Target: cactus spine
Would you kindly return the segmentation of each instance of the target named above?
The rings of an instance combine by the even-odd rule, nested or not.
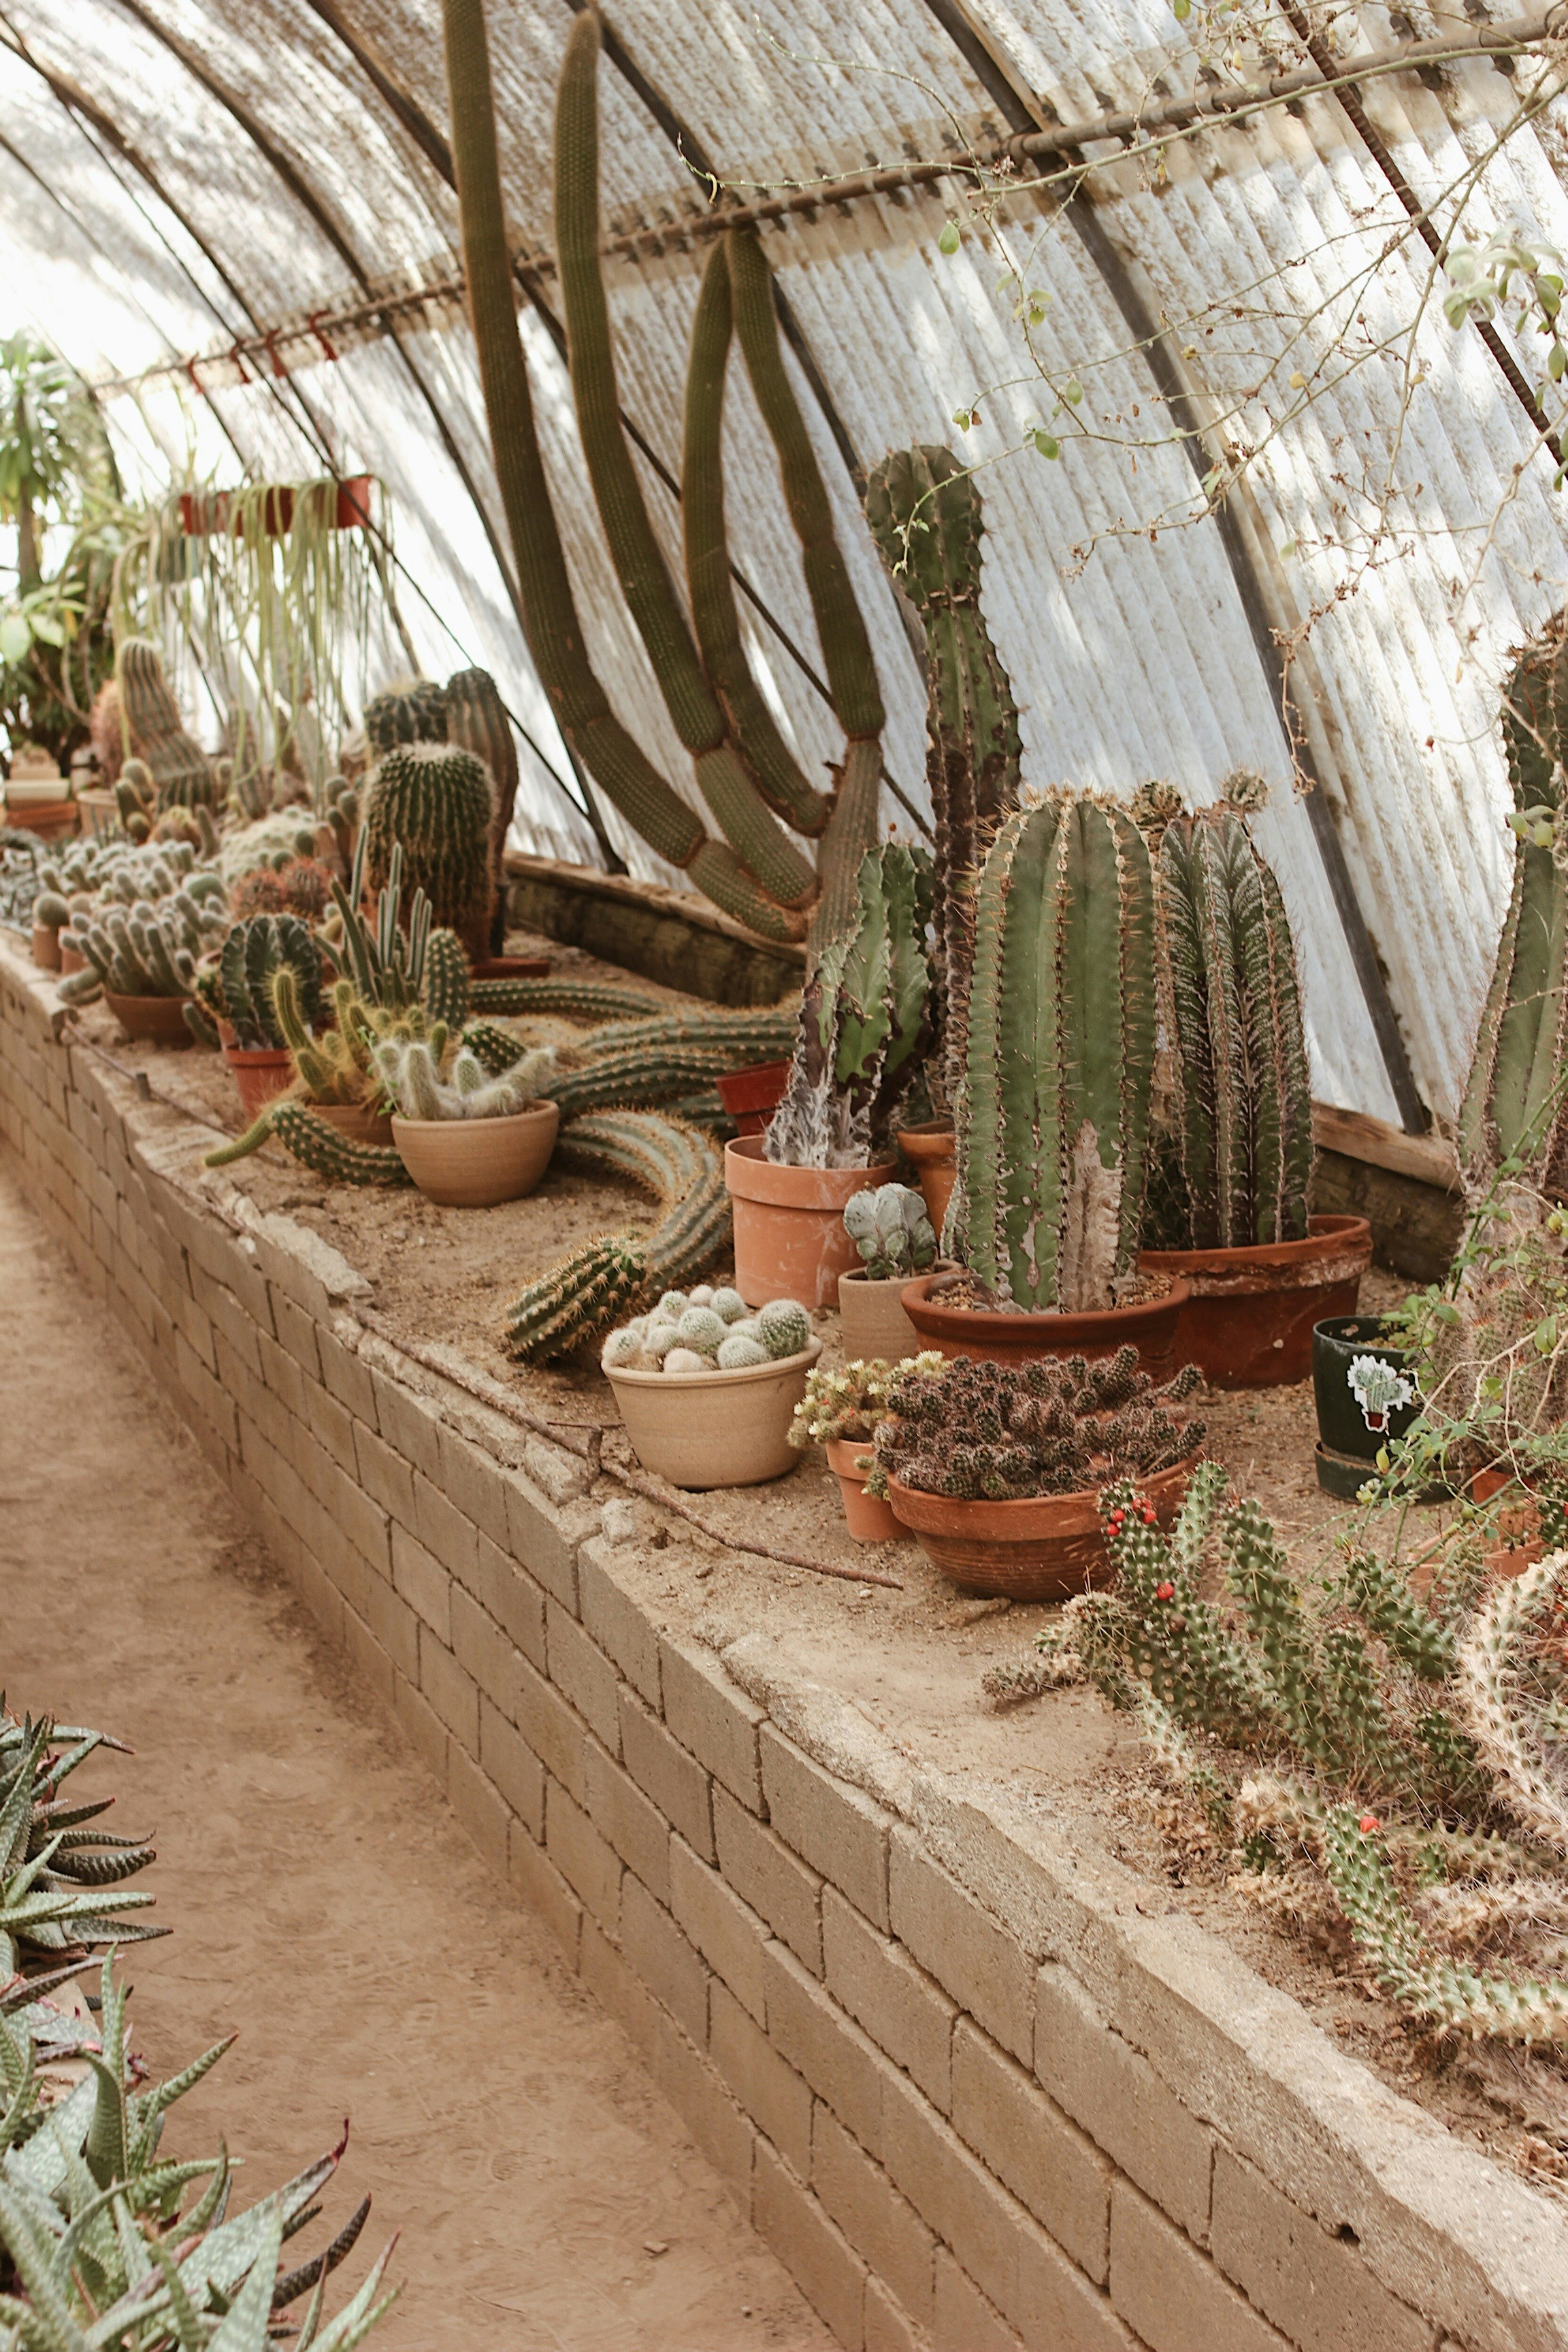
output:
[[[151,770],[160,810],[174,805],[214,805],[218,796],[216,779],[205,754],[185,730],[179,707],[166,681],[158,650],[149,640],[128,637],[119,647],[117,662],[119,698],[132,751]]]
[[[446,683],[447,739],[483,761],[496,790],[490,836],[490,860],[495,898],[488,947],[495,955],[503,951],[506,926],[505,846],[511,822],[519,780],[517,751],[512,731],[493,677],[483,669],[472,668],[457,673]]]
[[[1108,1308],[1136,1264],[1146,1182],[1156,1034],[1154,886],[1147,845],[1124,811],[1090,797],[1061,792],[1005,819],[981,871],[964,1070],[956,1118],[958,1174],[954,1208],[966,1265],[999,1297],[1025,1310]]]
[[[385,887],[395,846],[401,845],[410,880],[430,901],[433,922],[454,929],[472,954],[487,953],[495,894],[489,851],[496,793],[488,771],[474,754],[453,746],[421,743],[387,751],[369,778],[363,835],[366,844],[365,881],[374,893]]]
[[[1553,1198],[1568,1198],[1568,1106],[1560,1088],[1568,1054],[1568,892],[1563,862],[1568,856],[1562,764],[1563,722],[1568,693],[1568,615],[1560,614],[1521,657],[1504,691],[1501,725],[1516,809],[1511,823],[1518,838],[1510,898],[1479,1027],[1458,1130],[1459,1162],[1472,1181],[1484,1185],[1505,1159],[1519,1159]]]
[[[1307,1193],[1313,1157],[1310,1079],[1292,938],[1277,881],[1237,814],[1223,806],[1170,823],[1161,839],[1158,877],[1163,938],[1168,974],[1174,1103],[1170,1132],[1157,1140],[1149,1240],[1153,1244],[1184,1249],[1229,1248],[1303,1239],[1308,1232]]]
[[[974,481],[948,449],[936,444],[889,456],[870,476],[866,499],[867,521],[896,583],[916,606],[925,628],[928,684],[928,781],[934,821],[935,876],[933,911],[939,990],[939,1077],[950,1108],[960,1087],[974,936],[973,883],[998,820],[1017,804],[1021,754],[1018,720],[1010,684],[980,610],[982,500]]]

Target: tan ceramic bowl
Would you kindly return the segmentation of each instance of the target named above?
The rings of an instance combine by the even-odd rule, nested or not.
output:
[[[801,1452],[789,1444],[788,1432],[796,1408],[805,1396],[806,1376],[821,1353],[822,1342],[814,1338],[805,1350],[759,1367],[689,1373],[605,1369],[632,1444],[642,1466],[678,1487],[701,1491],[761,1483],[782,1476],[799,1463]]]
[[[427,1121],[392,1118],[392,1137],[415,1183],[435,1203],[457,1207],[489,1206],[526,1196],[538,1185],[549,1163],[559,1127],[559,1107],[547,1100],[510,1117]]]

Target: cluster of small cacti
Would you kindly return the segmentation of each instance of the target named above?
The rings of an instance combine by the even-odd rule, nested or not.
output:
[[[895,1183],[864,1190],[853,1195],[843,1211],[843,1223],[871,1279],[883,1280],[917,1274],[934,1261],[937,1250],[936,1237],[920,1192]]]
[[[92,1001],[100,989],[128,996],[188,997],[195,986],[198,959],[219,949],[230,925],[220,878],[212,869],[197,869],[189,844],[170,844],[142,850],[118,845],[108,852],[90,898],[76,893],[68,903],[69,926],[60,931],[61,943],[79,950],[86,964],[59,983],[60,1001],[73,1004]]]
[[[405,1119],[426,1121],[474,1119],[512,1116],[532,1106],[547,1093],[555,1072],[556,1050],[549,1045],[527,1050],[501,1070],[491,1075],[479,1056],[460,1045],[445,1059],[432,1039],[391,1038],[374,1046],[372,1059],[394,1111]]]
[[[393,1147],[360,1144],[312,1115],[311,1105],[379,1109],[385,1088],[375,1057],[378,1047],[426,1041],[438,1058],[445,1051],[448,1034],[445,1024],[429,1022],[420,1004],[391,1008],[363,1002],[350,981],[336,982],[331,992],[331,1024],[314,1035],[304,1017],[300,983],[291,967],[283,961],[272,978],[271,995],[275,1022],[294,1062],[296,1079],[289,1092],[269,1101],[247,1130],[207,1156],[206,1166],[230,1165],[274,1139],[330,1181],[354,1183],[402,1182],[407,1180],[399,1156]]]
[[[987,1685],[1000,1702],[1068,1678],[1091,1680],[1111,1705],[1136,1714],[1163,1769],[1194,1797],[1234,1868],[1233,1889],[1286,1925],[1338,1917],[1384,1991],[1412,2017],[1440,2031],[1561,2047],[1568,2042],[1568,1774],[1563,1768],[1568,1677],[1561,1631],[1568,1593],[1568,1554],[1558,1552],[1515,1578],[1487,1581],[1478,1546],[1460,1529],[1425,1591],[1416,1593],[1400,1565],[1351,1544],[1340,1570],[1309,1598],[1294,1581],[1283,1549],[1256,1503],[1226,1499],[1226,1474],[1210,1464],[1196,1471],[1172,1533],[1163,1535],[1129,1481],[1100,1496],[1116,1575],[1111,1591],[1078,1596],[1039,1642],[1039,1668]]]
[[[160,811],[174,805],[214,805],[219,793],[212,764],[185,729],[177,701],[165,680],[160,653],[149,640],[128,637],[119,646],[116,667],[119,703],[133,753],[150,772]]]
[[[1234,809],[1222,804],[1161,824],[1157,874],[1173,1097],[1168,1126],[1156,1139],[1145,1228],[1147,1245],[1180,1249],[1226,1248],[1301,1240],[1308,1233],[1307,1192],[1313,1162],[1310,1087],[1293,941],[1278,882]]]
[[[232,926],[216,959],[196,972],[194,1003],[186,1008],[187,1022],[202,1035],[204,1016],[211,1027],[214,1042],[219,1023],[226,1023],[235,1032],[234,1043],[244,1051],[282,1047],[288,1042],[274,1003],[275,981],[285,967],[293,974],[300,1024],[312,1031],[322,1020],[321,950],[305,923],[294,916],[260,914]]]
[[[925,1371],[902,1365],[876,1433],[872,1490],[885,1492],[889,1475],[913,1489],[961,1499],[1011,1500],[1089,1491],[1118,1478],[1155,1475],[1194,1454],[1204,1443],[1205,1427],[1178,1410],[1200,1381],[1191,1366],[1160,1388],[1139,1370],[1137,1349],[1128,1345],[1105,1360],[1041,1360],[1019,1366],[962,1360]]]
[[[605,1370],[657,1371],[676,1375],[753,1369],[799,1354],[810,1344],[811,1326],[809,1312],[794,1300],[773,1299],[752,1313],[734,1288],[700,1285],[689,1290],[666,1290],[649,1312],[610,1334],[600,1358]]]
[[[323,928],[323,936],[362,1002],[395,1011],[421,1004],[432,1019],[456,1028],[468,1017],[471,991],[468,958],[460,941],[451,930],[433,929],[430,901],[420,888],[413,892],[405,928],[402,921],[403,861],[401,845],[394,845],[373,928],[361,910],[365,835],[362,833],[348,888],[333,882],[334,918]]]
[[[421,741],[397,745],[382,755],[365,782],[363,835],[366,847],[364,882],[374,894],[387,885],[394,850],[400,847],[409,881],[428,897],[435,923],[455,930],[472,957],[488,953],[496,892],[489,845],[496,794],[488,768],[472,752],[444,743]]]
[[[868,1440],[892,1409],[889,1400],[898,1382],[910,1373],[940,1376],[946,1360],[936,1350],[926,1350],[895,1363],[887,1360],[853,1360],[836,1370],[815,1365],[807,1374],[805,1394],[796,1410],[789,1434],[791,1444],[799,1447],[837,1440]]]
[[[249,869],[230,890],[230,906],[237,921],[268,914],[289,914],[316,924],[321,920],[331,901],[333,876],[313,855],[278,855],[271,862]]]

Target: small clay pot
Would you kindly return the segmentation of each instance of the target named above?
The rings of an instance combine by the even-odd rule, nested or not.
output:
[[[838,1278],[858,1264],[858,1248],[843,1226],[843,1211],[856,1192],[891,1181],[896,1165],[891,1161],[863,1169],[822,1170],[773,1164],[763,1159],[763,1137],[737,1138],[725,1147],[725,1177],[733,1209],[735,1286],[749,1306],[760,1306],[778,1297],[795,1299],[809,1310],[837,1304]]]
[[[875,1279],[862,1267],[838,1276],[838,1299],[844,1354],[847,1360],[900,1361],[920,1351],[920,1339],[902,1306],[902,1296],[910,1278],[904,1275]]]
[[[553,1102],[542,1101],[524,1110],[505,1117],[424,1121],[392,1116],[392,1136],[411,1178],[428,1199],[438,1204],[456,1207],[485,1207],[524,1197],[535,1189],[549,1164],[559,1126],[559,1109]]]
[[[1183,1360],[1177,1349],[1178,1325],[1189,1291],[1184,1280],[1174,1281],[1166,1296],[1154,1300],[1093,1312],[981,1310],[944,1306],[928,1295],[939,1276],[931,1273],[905,1286],[901,1301],[923,1349],[936,1349],[948,1358],[1012,1364],[1076,1355],[1093,1360],[1110,1356],[1127,1343],[1137,1347],[1140,1367],[1158,1385],[1171,1378]]]
[[[380,1147],[391,1146],[394,1139],[391,1116],[374,1112],[362,1105],[332,1105],[311,1102],[307,1107],[311,1112],[353,1141]]]
[[[1290,1384],[1307,1378],[1311,1369],[1312,1328],[1320,1321],[1355,1314],[1361,1280],[1372,1263],[1372,1234],[1368,1219],[1347,1215],[1314,1215],[1309,1219],[1309,1235],[1300,1241],[1216,1250],[1143,1251],[1138,1260],[1142,1270],[1185,1278],[1191,1288],[1175,1340],[1178,1360],[1197,1362],[1210,1386],[1231,1388]]]
[[[733,1120],[740,1137],[762,1135],[783,1097],[791,1067],[787,1060],[759,1063],[718,1076],[714,1083],[724,1108]]]
[[[890,1504],[900,1525],[911,1533],[943,1575],[964,1591],[1021,1601],[1054,1601],[1108,1580],[1111,1564],[1095,1489],[1016,1501],[994,1502],[945,1497],[911,1489],[889,1475]],[[1173,1525],[1198,1456],[1138,1483],[1138,1491],[1152,1503],[1160,1527]]]
[[[32,926],[31,943],[33,962],[42,969],[58,972],[61,968],[60,931],[53,926],[36,923]]]
[[[940,1240],[956,1179],[956,1134],[951,1120],[932,1120],[897,1132],[898,1148],[914,1167],[931,1223]]]
[[[870,1454],[870,1441],[833,1439],[825,1442],[824,1450],[827,1464],[839,1486],[848,1532],[858,1541],[865,1543],[901,1539],[906,1535],[888,1501],[865,1492],[865,1473],[857,1467],[858,1460]]]
[[[294,1078],[292,1056],[287,1048],[244,1049],[224,1043],[224,1057],[233,1076],[247,1120],[254,1120],[268,1102],[288,1089]]]
[[[632,1444],[643,1467],[680,1488],[700,1491],[755,1485],[784,1476],[801,1458],[787,1435],[797,1406],[804,1400],[807,1374],[821,1352],[821,1341],[813,1338],[805,1350],[765,1365],[727,1371],[673,1373],[605,1369]]]
[[[102,999],[130,1037],[169,1046],[190,1046],[195,1041],[184,1018],[184,996],[169,997],[156,996],[136,997],[121,996],[104,989]]]
[[[470,962],[470,977],[475,982],[499,980],[547,977],[552,968],[549,958],[500,955],[479,958]]]
[[[59,971],[62,978],[85,969],[86,959],[80,950],[66,945],[62,938],[59,942]]]

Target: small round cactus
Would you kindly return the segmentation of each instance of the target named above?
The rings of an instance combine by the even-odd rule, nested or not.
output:
[[[686,1374],[709,1371],[713,1368],[706,1358],[693,1349],[683,1346],[679,1346],[670,1349],[664,1360],[664,1370],[667,1374]]]
[[[746,1317],[747,1311],[745,1303],[738,1290],[729,1287],[720,1287],[713,1291],[710,1303],[714,1313],[728,1325],[734,1326]]]
[[[727,1335],[727,1327],[718,1316],[706,1307],[693,1304],[680,1318],[678,1328],[681,1343],[705,1355],[713,1355]]]
[[[638,1364],[643,1353],[640,1332],[629,1326],[625,1328],[612,1333],[606,1341],[601,1355],[601,1364],[605,1369],[631,1369]]]
[[[800,1352],[808,1345],[811,1335],[810,1318],[805,1309],[796,1302],[789,1299],[775,1299],[762,1307],[756,1318],[760,1339],[771,1358],[781,1360]]]
[[[713,1292],[711,1285],[700,1284],[692,1288],[688,1295],[689,1305],[693,1307],[708,1307],[712,1304]]]
[[[689,1293],[676,1289],[664,1292],[658,1302],[655,1311],[658,1319],[677,1322],[691,1303]]]
[[[671,1349],[680,1344],[677,1324],[661,1318],[651,1321],[644,1336],[643,1344],[644,1351],[657,1361],[662,1362]]]
[[[766,1364],[771,1360],[766,1348],[756,1339],[731,1332],[719,1346],[716,1359],[719,1369],[722,1370],[739,1370]]]

